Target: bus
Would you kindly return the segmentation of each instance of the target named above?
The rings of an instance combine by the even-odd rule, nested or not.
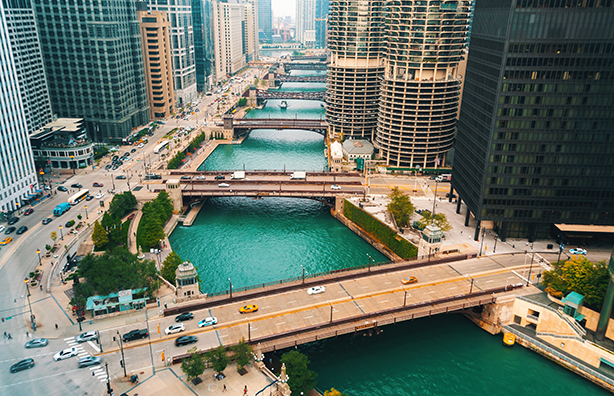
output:
[[[76,194],[69,198],[68,202],[72,205],[76,205],[82,201],[87,197],[89,193],[89,189],[83,189]]]
[[[58,205],[54,208],[53,213],[56,216],[60,216],[70,209],[70,204],[66,202]]]
[[[161,150],[162,150],[167,147],[168,147],[169,143],[169,141],[166,141],[166,140],[162,142],[155,147],[154,152],[155,154],[159,154]]]

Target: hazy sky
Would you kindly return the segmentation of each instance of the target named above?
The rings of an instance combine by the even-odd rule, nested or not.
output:
[[[296,0],[272,0],[271,2],[273,14],[276,18],[278,17],[291,16],[294,18],[296,13],[295,9],[296,5]]]

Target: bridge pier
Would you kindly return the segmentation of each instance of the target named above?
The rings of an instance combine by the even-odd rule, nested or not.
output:
[[[275,73],[271,72],[269,72],[267,76],[267,79],[268,87],[276,87],[275,82]]]
[[[257,105],[257,89],[253,86],[249,88],[249,92],[247,105],[250,107],[256,107]]]

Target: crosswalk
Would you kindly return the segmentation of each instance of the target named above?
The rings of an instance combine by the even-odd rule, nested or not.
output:
[[[78,352],[78,359],[85,357],[91,356],[91,354],[84,349],[83,344],[77,342],[74,337],[63,338],[69,347],[75,347]],[[93,376],[97,377],[101,382],[107,382],[107,377],[106,372],[102,365],[90,367],[89,368],[91,371]],[[97,349],[99,352],[99,348],[94,348]],[[92,344],[91,342],[88,343]]]

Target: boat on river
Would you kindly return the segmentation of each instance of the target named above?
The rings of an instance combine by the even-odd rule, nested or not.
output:
[[[281,101],[280,106],[281,109],[286,109],[288,106],[287,102],[285,101]]]

